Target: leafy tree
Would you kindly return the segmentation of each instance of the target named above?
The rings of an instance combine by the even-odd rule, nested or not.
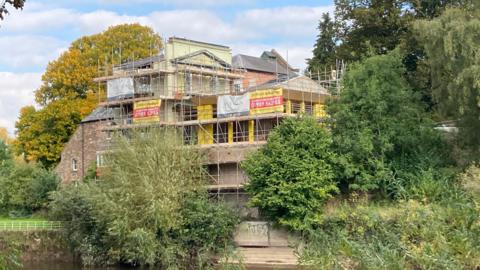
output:
[[[334,167],[338,157],[331,149],[332,139],[329,132],[318,124],[314,119],[306,117],[296,119],[286,119],[270,133],[267,144],[257,151],[253,153],[243,162],[242,166],[250,180],[246,190],[251,196],[251,205],[258,207],[266,217],[279,223],[295,229],[304,229],[317,219],[326,200],[338,191],[335,181],[335,174]]]
[[[352,66],[345,76],[343,88],[338,100],[333,101],[328,111],[336,121],[333,130],[333,136],[336,150],[341,157],[343,167],[341,178],[344,183],[354,190],[366,191],[380,189],[387,191],[389,187],[397,181],[397,176],[405,170],[414,170],[415,166],[425,162],[427,167],[437,162],[441,163],[443,156],[439,148],[443,147],[441,135],[433,129],[433,125],[425,115],[423,107],[418,97],[410,88],[404,77],[405,70],[398,50],[385,55],[372,57]]]
[[[351,62],[359,60],[366,56],[378,54],[384,54],[397,47],[401,40],[407,32],[409,17],[404,14],[405,1],[397,0],[369,0],[365,1],[349,0],[335,0],[335,16],[339,26],[337,30],[341,42],[337,51],[338,58]]]
[[[43,106],[53,101],[64,98],[85,98],[89,90],[95,90],[99,87],[93,82],[93,78],[103,74],[98,74],[98,69],[101,68],[108,72],[112,65],[135,60],[158,54],[163,45],[160,37],[151,28],[143,26],[139,24],[126,24],[109,27],[105,32],[89,36],[82,37],[72,42],[71,47],[56,60],[49,63],[45,72],[42,77],[43,84],[35,93],[37,103]]]
[[[59,161],[61,152],[65,143],[69,140],[79,122],[95,108],[99,99],[94,96],[100,87],[92,82],[94,77],[99,76],[98,67],[105,68],[108,73],[113,64],[118,64],[128,60],[134,60],[157,54],[162,46],[161,38],[150,28],[136,24],[126,24],[111,27],[101,33],[80,38],[72,43],[69,49],[60,56],[57,60],[50,62],[42,78],[43,84],[35,93],[36,102],[42,107],[38,110],[30,106],[22,109],[19,119],[16,124],[17,132],[16,152],[23,155],[26,159],[39,161],[48,166],[53,166]]]
[[[307,69],[310,73],[315,74],[318,72],[324,72],[324,70],[330,70],[331,66],[335,66],[336,58],[336,51],[335,24],[330,17],[329,13],[324,13],[318,27],[319,33],[313,51],[313,58],[307,60],[308,65]]]
[[[173,130],[153,129],[144,133],[138,132],[129,135],[130,139],[118,136],[114,140],[113,150],[106,158],[107,167],[103,169],[99,181],[83,183],[78,186],[68,186],[54,194],[51,209],[52,217],[56,220],[71,222],[72,226],[65,227],[67,236],[73,248],[81,257],[84,264],[108,264],[125,263],[133,265],[156,265],[167,268],[197,269],[211,264],[209,256],[220,251],[230,242],[237,219],[225,205],[208,201],[206,191],[201,187],[205,181],[205,175],[200,154],[194,148],[184,148],[181,141]]]
[[[24,153],[24,158],[28,161],[37,161],[48,167],[55,165],[59,160],[64,146],[68,141],[71,134],[75,132],[77,125],[89,112],[96,105],[90,100],[96,98],[92,96],[91,98],[85,99],[62,99],[55,101],[37,111],[33,106],[28,106],[21,109],[20,113],[20,117],[16,124],[17,132],[17,139],[15,142],[15,148],[17,153]]]
[[[438,104],[438,112],[447,119],[459,119],[460,137],[475,150],[480,150],[480,102],[480,79],[478,75],[480,71],[480,59],[478,55],[478,45],[480,41],[480,9],[467,10],[463,9],[448,9],[443,15],[430,21],[420,21],[415,24],[416,33],[427,54],[432,83],[431,87],[434,99]]]
[[[10,154],[9,147],[0,140],[0,187],[0,211],[5,213],[9,211],[20,214],[28,214],[46,207],[48,200],[49,193],[57,188],[58,179],[53,172],[48,171],[36,164],[29,164],[22,162],[17,162],[13,160]]]
[[[6,5],[8,4],[15,8],[16,9],[23,9],[24,5],[26,0],[4,0],[6,1],[2,1],[2,5],[0,7],[0,20],[3,20],[5,15],[9,14],[8,9],[7,11]]]

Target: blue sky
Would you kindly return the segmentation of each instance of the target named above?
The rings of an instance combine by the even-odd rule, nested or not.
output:
[[[22,106],[33,104],[33,91],[41,85],[41,75],[49,61],[56,59],[69,45],[72,41],[81,36],[101,32],[109,26],[124,23],[138,22],[151,27],[163,37],[176,36],[216,43],[230,46],[234,54],[239,53],[254,55],[259,55],[262,51],[274,48],[286,57],[288,51],[289,62],[299,68],[305,68],[305,58],[310,57],[312,48],[317,32],[316,27],[322,13],[333,11],[333,0],[305,0],[301,1],[287,0],[174,0],[59,0],[55,1],[39,0],[27,0],[24,11],[12,11],[0,25],[0,126],[6,127],[13,134],[15,121]]]

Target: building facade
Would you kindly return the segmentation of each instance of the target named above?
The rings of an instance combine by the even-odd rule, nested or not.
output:
[[[289,66],[272,59],[272,55],[264,53],[261,58],[243,55],[232,56],[230,47],[178,38],[170,38],[163,54],[117,66],[109,73],[95,79],[101,89],[106,89],[106,93],[101,93],[105,98],[91,115],[84,119],[64,150],[57,171],[65,183],[82,180],[88,169],[95,165],[101,167],[111,134],[135,128],[155,126],[170,126],[181,130],[185,144],[200,148],[206,155],[205,165],[208,169],[210,180],[208,189],[212,193],[243,206],[247,199],[242,187],[249,180],[239,166],[247,154],[265,144],[271,130],[284,119],[299,114],[309,114],[321,120],[326,117],[325,104],[329,94],[319,83],[307,77],[299,75]]]

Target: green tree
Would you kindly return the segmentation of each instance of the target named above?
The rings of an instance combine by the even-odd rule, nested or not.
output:
[[[349,62],[356,61],[373,54],[384,54],[397,47],[402,39],[407,34],[409,18],[404,11],[405,7],[405,1],[397,0],[369,0],[365,1],[349,0],[335,0],[335,17],[338,22],[337,35],[341,41],[337,50],[337,57]]]
[[[2,5],[0,7],[0,20],[3,20],[5,15],[9,14],[8,10],[6,6],[8,4],[12,6],[13,8],[18,9],[23,9],[25,2],[25,0],[4,0],[6,1],[2,1]]]
[[[318,34],[316,42],[314,46],[313,53],[313,58],[307,60],[308,65],[307,69],[310,73],[314,75],[319,72],[323,72],[326,70],[330,70],[333,65],[334,68],[336,61],[336,49],[335,24],[330,17],[329,13],[324,13],[319,23],[318,29],[320,33]]]
[[[57,188],[59,181],[57,177],[54,173],[43,168],[36,164],[29,164],[20,162],[18,163],[11,163],[8,169],[0,173],[0,185],[2,188],[0,191],[0,211],[16,215],[28,215],[38,210],[45,209],[49,201],[49,194]]]
[[[192,148],[184,148],[181,140],[173,130],[153,129],[145,132],[135,132],[129,135],[130,139],[123,137],[115,137],[112,151],[106,158],[107,167],[103,169],[99,180],[81,184],[77,187],[72,185],[54,193],[51,208],[52,217],[56,220],[66,221],[73,225],[65,228],[72,247],[81,257],[84,264],[108,264],[125,263],[133,265],[156,265],[167,268],[196,269],[211,265],[209,256],[220,251],[230,243],[237,220],[230,210],[225,205],[208,201],[208,193],[202,188],[205,181],[205,174],[200,153]]]
[[[72,43],[69,49],[57,59],[49,63],[45,72],[42,77],[42,86],[35,91],[36,102],[42,107],[37,110],[33,107],[28,106],[22,109],[19,119],[16,124],[17,132],[16,153],[23,156],[28,160],[40,161],[45,165],[50,167],[58,163],[63,147],[75,130],[81,119],[90,113],[96,106],[98,102],[97,95],[103,93],[102,87],[100,87],[93,82],[93,78],[104,74],[98,74],[99,66],[107,72],[111,72],[112,66],[130,60],[134,60],[157,54],[162,46],[161,38],[150,28],[136,24],[126,24],[111,27],[101,33],[80,38]]]
[[[443,15],[430,21],[420,21],[415,24],[416,33],[428,56],[427,60],[429,64],[432,83],[431,88],[434,100],[438,103],[438,111],[445,119],[459,119],[458,126],[460,130],[460,138],[475,150],[480,150],[480,101],[480,79],[478,75],[480,71],[480,59],[478,55],[478,48],[480,41],[480,9],[465,10],[467,9],[448,9]]]
[[[338,191],[336,184],[334,167],[338,156],[331,149],[332,139],[329,132],[318,124],[314,119],[306,117],[295,119],[286,119],[270,133],[267,144],[247,157],[242,166],[249,178],[249,183],[246,189],[251,197],[251,205],[259,208],[266,217],[281,224],[286,225],[294,229],[303,229],[307,227],[318,218],[322,211],[322,205]]]
[[[395,51],[386,55],[369,57],[360,63],[352,65],[345,76],[343,88],[339,98],[329,106],[329,112],[335,120],[333,131],[333,136],[336,148],[344,166],[342,170],[341,181],[352,189],[365,191],[380,189],[386,191],[397,179],[398,174],[403,170],[408,170],[424,161],[431,165],[444,157],[439,149],[443,147],[441,135],[433,129],[433,125],[425,113],[418,96],[412,91],[404,77],[405,71],[399,52]]]

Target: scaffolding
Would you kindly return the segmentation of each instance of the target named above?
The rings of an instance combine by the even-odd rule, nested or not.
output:
[[[205,165],[208,169],[208,176],[211,182],[208,188],[211,194],[219,197],[235,195],[237,202],[246,199],[243,187],[248,180],[240,166],[247,154],[265,144],[269,134],[283,119],[301,114],[311,115],[323,123],[328,119],[325,106],[328,98],[339,93],[341,77],[345,68],[344,62],[339,62],[333,71],[327,71],[323,74],[270,74],[270,80],[265,81],[265,75],[257,76],[242,68],[236,68],[207,50],[198,50],[198,44],[194,44],[183,56],[171,57],[176,49],[175,45],[169,45],[163,53],[149,58],[116,65],[106,64],[98,69],[99,77],[95,79],[98,85],[99,106],[111,111],[112,116],[105,120],[103,131],[109,133],[142,127],[163,126],[175,127],[180,130],[185,144],[199,149],[205,153]],[[240,115],[221,116],[217,107],[218,97],[226,95],[234,96],[247,95],[273,90],[277,91],[280,102],[274,111],[264,110],[259,113],[252,113]],[[135,106],[143,105],[158,99],[158,108],[153,121],[140,121],[135,114]],[[117,97],[110,97],[108,84],[112,81],[126,79],[127,88],[131,88],[128,94]],[[255,85],[248,87],[244,87],[247,76],[249,81],[256,80]],[[207,47],[216,46],[209,43]]]

